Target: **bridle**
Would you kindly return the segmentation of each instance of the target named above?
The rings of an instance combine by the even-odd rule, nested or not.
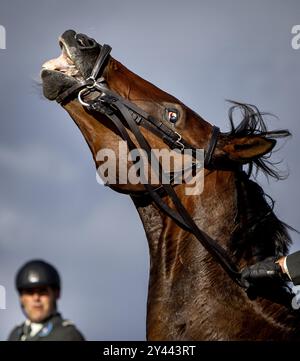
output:
[[[63,104],[67,103],[70,99],[77,95],[79,102],[90,111],[95,111],[101,113],[111,120],[116,127],[122,139],[127,142],[128,150],[138,149],[132,141],[128,133],[127,128],[133,133],[139,145],[147,154],[148,162],[154,164],[154,169],[158,170],[161,180],[161,184],[157,189],[146,182],[144,185],[147,193],[159,208],[176,222],[181,228],[186,230],[193,234],[203,246],[223,268],[233,281],[241,287],[247,288],[241,279],[240,273],[234,263],[225,249],[215,240],[198,227],[181,202],[172,185],[167,182],[167,177],[159,161],[151,152],[151,147],[141,132],[140,127],[146,128],[161,139],[172,149],[178,149],[182,151],[185,149],[191,149],[194,157],[197,155],[197,149],[184,140],[180,134],[166,125],[160,120],[150,115],[142,109],[128,100],[123,98],[108,88],[102,75],[108,62],[111,49],[110,45],[104,44],[101,49],[90,76],[85,80],[79,82],[62,93],[56,99],[58,103]],[[209,145],[205,152],[204,163],[204,167],[209,169],[212,168],[212,157],[218,140],[218,136],[220,131],[218,127],[213,126]],[[176,209],[175,210],[168,206],[163,200],[158,189],[170,197]],[[88,102],[83,101],[84,96],[95,91],[101,93],[96,98]]]

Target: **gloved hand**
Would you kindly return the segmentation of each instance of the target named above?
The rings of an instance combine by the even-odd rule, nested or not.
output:
[[[264,260],[259,262],[255,264],[244,268],[241,273],[241,280],[247,289],[250,285],[254,286],[259,283],[270,280],[275,281],[284,281],[288,280],[288,276],[283,273],[281,268],[279,264],[275,263],[277,259],[274,257],[269,257]]]

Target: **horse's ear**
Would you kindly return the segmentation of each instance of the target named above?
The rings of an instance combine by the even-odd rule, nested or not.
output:
[[[246,163],[252,159],[257,158],[265,154],[270,152],[276,144],[276,140],[272,139],[267,139],[261,136],[247,136],[245,137],[237,137],[233,138],[224,146],[223,151],[225,151],[232,160],[240,161],[241,162]]]

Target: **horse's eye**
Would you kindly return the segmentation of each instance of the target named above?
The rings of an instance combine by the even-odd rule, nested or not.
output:
[[[166,109],[166,116],[167,120],[174,124],[176,123],[179,118],[179,113],[177,109]]]

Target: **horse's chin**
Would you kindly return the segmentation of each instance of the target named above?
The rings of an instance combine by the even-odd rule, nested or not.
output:
[[[43,86],[43,93],[45,97],[49,100],[55,100],[58,96],[60,94],[72,86],[77,83],[77,80],[71,76],[65,74],[65,73],[58,71],[54,70],[42,69],[41,73],[41,77]]]

